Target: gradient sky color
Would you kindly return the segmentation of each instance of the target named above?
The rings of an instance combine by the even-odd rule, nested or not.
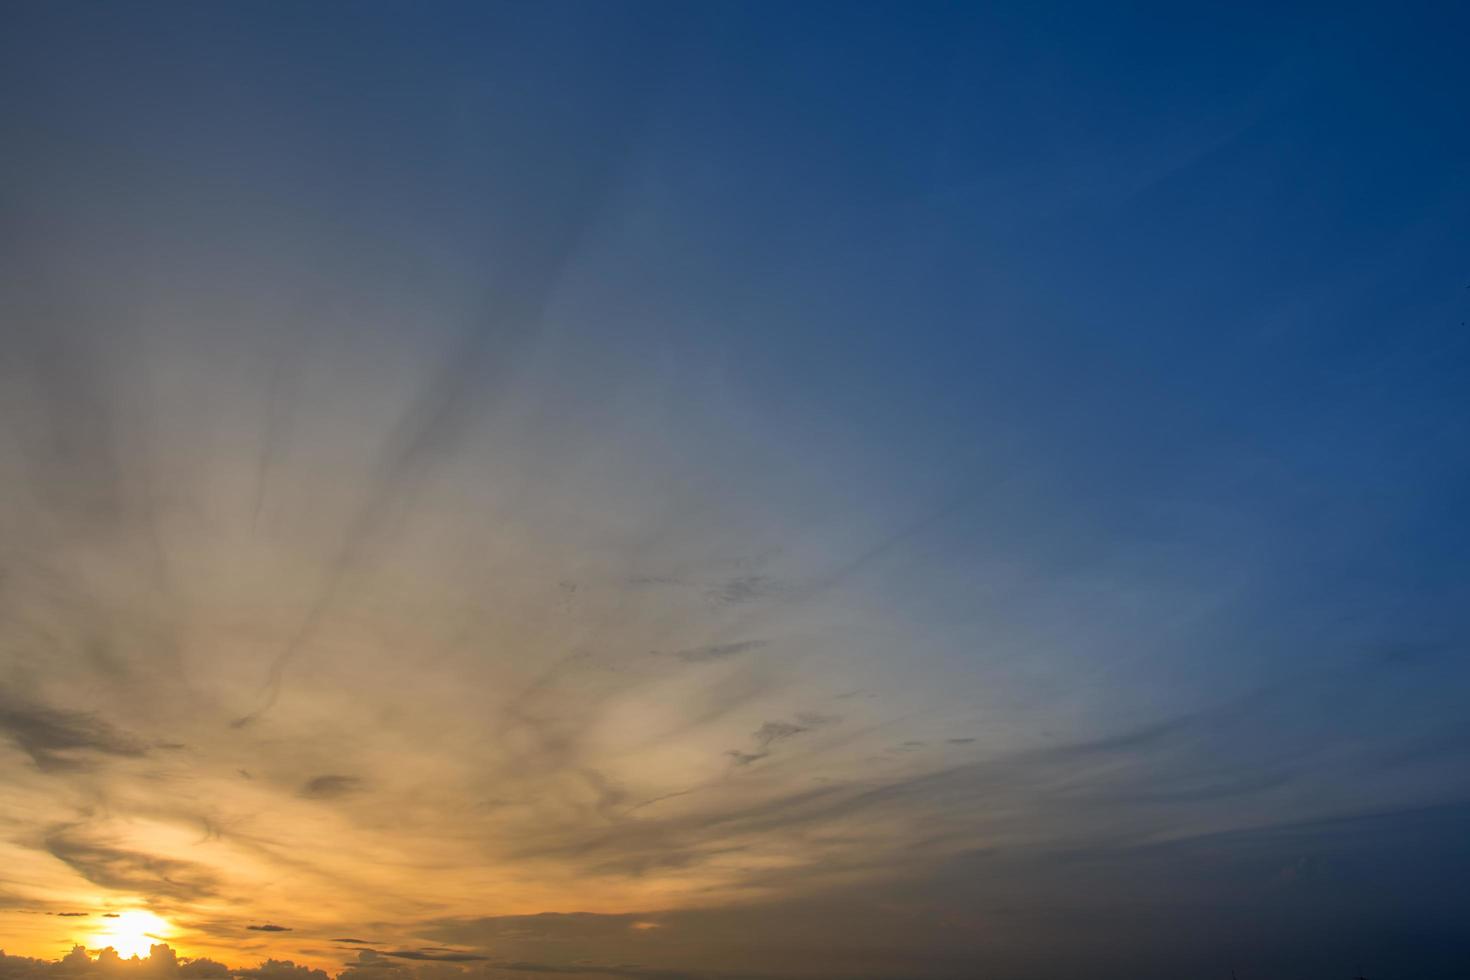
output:
[[[1470,239],[1468,11],[1454,4],[82,3],[5,3],[0,48],[0,941],[0,980],[73,975],[72,946],[140,953],[155,942],[271,980],[310,977],[254,965],[273,958],[366,980],[515,978],[1161,977],[1462,976],[1470,954],[1470,662]]]

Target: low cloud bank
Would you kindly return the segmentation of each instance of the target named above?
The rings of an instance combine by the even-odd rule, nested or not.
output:
[[[0,980],[57,980],[83,977],[113,980],[158,980],[162,978],[187,980],[332,980],[326,971],[284,960],[267,959],[254,967],[231,967],[211,959],[180,957],[168,944],[154,944],[148,957],[122,958],[111,946],[95,952],[77,945],[66,956],[54,961],[6,954],[0,949]],[[353,971],[350,967],[343,975]]]
[[[111,946],[93,954],[82,946],[75,946],[65,957],[54,961],[6,954],[0,949],[0,980],[60,980],[64,978],[115,978],[115,980],[173,978],[177,980],[225,980],[231,978],[254,980],[331,980],[326,972],[288,961],[267,960],[252,968],[234,968],[208,958],[181,958],[168,944],[154,944],[148,957],[122,958]]]
[[[210,959],[181,957],[167,944],[154,944],[148,957],[121,958],[110,946],[93,954],[80,945],[58,961],[8,955],[0,949],[0,980],[199,980],[496,980],[533,974],[545,976],[607,976],[648,980],[779,980],[765,975],[693,972],[645,967],[636,964],[598,965],[589,963],[557,964],[520,961],[492,963],[479,956],[383,954],[360,949],[356,959],[333,978],[326,971],[290,961],[269,959],[252,968],[232,967]],[[402,964],[388,960],[387,956],[431,961],[422,963]]]

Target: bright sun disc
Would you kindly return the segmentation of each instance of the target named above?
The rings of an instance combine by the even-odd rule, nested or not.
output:
[[[97,947],[113,947],[124,959],[136,956],[145,957],[149,955],[151,946],[164,941],[166,936],[172,931],[168,923],[160,917],[148,911],[135,909],[121,912],[116,919],[109,919],[105,929],[94,936]]]

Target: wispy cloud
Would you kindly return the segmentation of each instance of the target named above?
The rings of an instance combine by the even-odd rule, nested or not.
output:
[[[688,663],[702,663],[720,660],[755,650],[767,645],[767,641],[756,640],[717,644],[713,644],[676,651],[670,656]]]
[[[48,771],[82,768],[95,762],[99,756],[138,758],[147,754],[150,748],[145,741],[117,728],[94,713],[63,710],[18,700],[14,695],[0,691],[0,733],[10,738],[16,746],[26,753],[38,768]]]
[[[89,838],[84,831],[62,826],[51,831],[44,839],[45,849],[93,884],[123,892],[189,901],[207,898],[219,893],[218,875],[206,867],[190,861],[112,846],[105,842]]]

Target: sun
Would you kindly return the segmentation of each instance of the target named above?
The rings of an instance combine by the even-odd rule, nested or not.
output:
[[[151,945],[162,942],[173,930],[167,921],[151,912],[139,908],[120,912],[116,918],[109,919],[104,929],[93,936],[97,947],[111,946],[124,958],[149,956]]]

